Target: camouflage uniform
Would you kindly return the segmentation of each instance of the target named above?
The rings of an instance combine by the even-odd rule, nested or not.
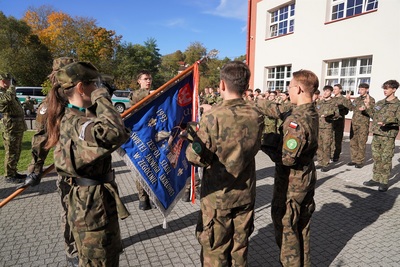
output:
[[[39,176],[41,176],[43,171],[43,167],[48,154],[49,150],[45,148],[46,143],[48,139],[46,127],[47,113],[47,103],[45,98],[42,103],[39,105],[36,116],[36,132],[32,138],[32,159],[30,164],[28,167],[28,173],[34,173]],[[61,214],[61,218],[63,226],[64,245],[67,258],[73,258],[78,257],[78,253],[74,238],[71,231],[71,228],[67,220],[68,205],[67,204],[67,196],[71,188],[69,181],[64,177],[58,176],[57,183],[57,189],[60,195],[61,199],[61,205],[63,209]]]
[[[102,88],[94,91],[91,95],[93,105],[85,111],[70,105],[67,107],[60,125],[60,137],[54,152],[54,164],[59,175],[66,179],[70,179],[72,187],[67,197],[68,207],[67,218],[77,245],[79,256],[79,266],[118,266],[119,260],[119,255],[122,251],[122,247],[118,217],[123,219],[130,215],[118,195],[118,190],[114,178],[114,174],[111,168],[111,153],[123,144],[130,135],[125,128],[119,113],[113,107],[106,89]],[[90,181],[89,185],[81,185],[86,181]]]
[[[336,162],[339,158],[341,153],[342,147],[342,143],[345,125],[345,117],[348,113],[350,108],[351,108],[351,101],[341,94],[340,96],[336,96],[332,99],[337,102],[336,103],[338,107],[340,116],[335,120],[332,122],[333,130],[333,142],[331,148],[331,158]]]
[[[28,109],[31,115],[32,114],[34,113],[34,107],[35,101],[29,98],[30,99],[26,99],[23,103],[23,106],[25,113]]]
[[[360,96],[353,100],[350,110],[354,112],[353,113],[350,130],[350,148],[351,162],[361,165],[364,164],[365,158],[366,143],[368,139],[370,122],[370,118],[368,114],[364,111],[358,110],[363,107],[366,108],[364,103],[365,97]],[[370,96],[370,103],[373,107],[375,103],[374,98]]]
[[[316,180],[316,173],[313,158],[317,150],[318,128],[318,116],[313,103],[293,106],[290,114],[284,120],[280,130],[281,137],[274,156],[270,157],[276,162],[275,172],[274,189],[271,211],[275,232],[276,241],[280,249],[280,261],[283,266],[311,266],[310,255],[310,220],[315,208],[314,196]],[[280,117],[280,112],[270,103],[265,102],[259,105],[261,110],[266,114],[276,118]]]
[[[331,147],[333,140],[333,133],[332,124],[334,120],[339,117],[339,111],[335,100],[331,99],[327,100],[324,99],[317,102],[316,107],[319,117],[319,124],[318,145],[317,158],[319,166],[326,167],[329,163],[331,152]]]
[[[205,96],[204,103],[205,104],[213,105],[214,104],[217,102],[217,99],[214,93],[213,94],[209,94]]]
[[[400,101],[396,96],[394,100],[388,101],[385,99],[379,101],[373,106],[371,106],[366,110],[373,120],[372,123],[372,128],[373,138],[371,146],[372,153],[372,157],[374,161],[373,172],[373,181],[386,185],[388,184],[389,177],[392,167],[392,159],[394,155],[395,139],[399,131],[400,113]],[[378,125],[378,122],[383,122],[385,126]]]
[[[3,115],[2,123],[4,128],[2,133],[3,141],[5,152],[5,158],[4,162],[5,168],[5,177],[17,177],[17,165],[19,160],[22,147],[22,143],[23,133],[27,130],[27,126],[25,122],[24,115],[24,111],[16,95],[15,87],[11,85],[8,89],[0,88],[3,93],[0,94],[0,111]]]
[[[206,152],[198,154],[194,151],[193,146],[189,145],[186,151],[186,155],[189,161],[196,166],[205,167],[203,177],[201,181],[201,209],[196,229],[196,235],[202,247],[201,260],[203,266],[247,266],[248,239],[253,230],[254,209],[256,186],[255,157],[259,149],[263,121],[262,116],[255,106],[247,103],[241,98],[224,101],[203,114],[197,134],[200,141],[203,145]]]
[[[142,89],[137,90],[133,91],[129,94],[129,97],[130,103],[132,106],[136,104],[141,100],[148,96],[150,92],[147,90],[142,88]],[[147,206],[150,207],[150,203],[149,196],[142,186],[138,180],[136,180],[136,185],[138,192],[139,201],[145,203],[147,203]]]

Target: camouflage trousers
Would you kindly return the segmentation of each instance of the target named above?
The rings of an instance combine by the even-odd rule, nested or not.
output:
[[[357,164],[363,164],[365,160],[366,143],[367,143],[369,132],[369,124],[365,125],[357,125],[351,124],[350,135],[350,149],[351,161]]]
[[[4,131],[2,134],[4,147],[5,151],[4,168],[5,166],[5,176],[8,177],[12,177],[16,175],[17,171],[17,165],[20,158],[21,151],[22,147],[23,132],[14,132]]]
[[[372,145],[371,143],[372,157],[374,162],[373,169],[373,180],[379,182],[383,184],[388,184],[389,176],[391,172],[392,166],[392,159],[394,155],[395,143],[395,138],[382,136],[378,135],[373,135]]]
[[[110,184],[92,186],[72,186],[68,196],[68,211],[67,218],[71,228],[76,244],[79,256],[79,266],[92,266],[113,267],[119,266],[119,255],[122,251],[122,246],[116,201],[115,198],[116,191],[110,190]]]
[[[339,159],[341,153],[342,147],[342,143],[344,132],[345,125],[345,121],[344,117],[332,122],[333,131],[333,135],[331,149],[331,158],[335,159]]]
[[[149,196],[146,191],[145,191],[143,187],[138,180],[135,181],[138,192],[138,195],[139,201],[149,201]]]
[[[304,167],[304,170],[294,170],[284,166],[277,165],[275,176],[274,190],[271,210],[271,214],[275,232],[275,236],[277,244],[280,249],[280,261],[282,266],[301,267],[307,267],[311,266],[310,249],[310,221],[315,208],[314,195],[315,191],[316,177],[314,163],[307,167]]]
[[[321,128],[319,129],[318,140],[318,145],[317,156],[318,164],[324,167],[328,165],[330,160],[331,154],[331,149],[333,138],[333,132],[331,128]]]
[[[216,209],[202,204],[196,229],[196,236],[202,248],[200,257],[202,266],[214,267],[231,266],[248,266],[247,259],[249,238],[254,229],[254,203],[251,204],[226,210]]]
[[[61,205],[63,209],[61,214],[62,228],[64,239],[64,244],[66,256],[70,258],[78,257],[78,253],[76,245],[75,240],[72,234],[71,228],[67,219],[68,205],[68,193],[69,193],[71,189],[71,185],[67,182],[65,178],[58,176],[57,183],[58,192],[59,192],[61,199]]]

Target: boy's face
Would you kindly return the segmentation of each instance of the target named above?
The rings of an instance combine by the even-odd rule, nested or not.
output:
[[[150,90],[152,82],[152,79],[151,75],[145,74],[143,74],[138,80],[138,84],[139,84],[141,89],[143,89]]]
[[[368,94],[368,90],[369,89],[365,88],[360,87],[359,90],[359,92],[360,96],[364,96]]]
[[[323,96],[324,98],[328,98],[331,97],[332,93],[332,91],[328,89],[327,89],[323,91]]]
[[[333,89],[333,94],[336,96],[340,95],[342,90],[337,86],[334,86]]]
[[[271,92],[268,97],[268,100],[274,100],[276,98],[276,94]]]
[[[393,96],[396,91],[396,89],[390,87],[386,87],[382,90],[384,90],[384,93],[385,97]]]

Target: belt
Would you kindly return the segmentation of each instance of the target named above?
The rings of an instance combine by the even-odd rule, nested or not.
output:
[[[106,174],[100,176],[92,177],[94,178],[86,177],[68,177],[70,178],[70,182],[72,185],[87,186],[91,186],[100,185],[105,183],[109,183],[113,181],[115,176],[114,174],[114,170],[112,170],[112,171]]]

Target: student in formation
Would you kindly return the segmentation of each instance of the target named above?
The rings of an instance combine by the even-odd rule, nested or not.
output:
[[[275,162],[275,168],[274,191],[272,201],[271,213],[275,231],[275,237],[280,250],[280,262],[282,266],[311,266],[310,251],[310,221],[315,208],[314,196],[316,181],[316,171],[313,159],[318,147],[318,130],[319,116],[313,102],[313,94],[318,89],[319,83],[318,77],[312,72],[308,70],[300,70],[293,73],[293,77],[289,85],[289,93],[292,106],[291,114],[281,113],[274,102],[268,101],[259,101],[258,105],[263,112],[271,117],[282,118],[283,123],[280,129],[281,138],[271,159]]]
[[[202,247],[201,254],[201,260],[202,266],[214,267],[219,266],[247,266],[247,257],[249,245],[249,237],[253,230],[255,196],[256,188],[255,155],[259,152],[263,121],[263,117],[255,105],[244,100],[241,96],[248,87],[250,71],[245,63],[238,61],[233,61],[225,64],[220,73],[220,90],[223,102],[204,112],[200,121],[198,130],[192,144],[187,147],[186,154],[188,161],[197,166],[204,167],[204,174],[201,180],[201,190],[200,213],[196,229],[197,238]]]
[[[392,167],[392,159],[394,155],[395,143],[395,139],[399,131],[400,113],[400,100],[394,95],[399,86],[399,82],[395,80],[387,80],[382,86],[385,98],[372,105],[372,100],[367,94],[365,103],[366,111],[372,118],[372,129],[373,137],[371,146],[372,156],[374,162],[373,169],[373,175],[372,179],[364,182],[364,186],[378,186],[378,191],[385,192],[388,190],[388,182]]]

